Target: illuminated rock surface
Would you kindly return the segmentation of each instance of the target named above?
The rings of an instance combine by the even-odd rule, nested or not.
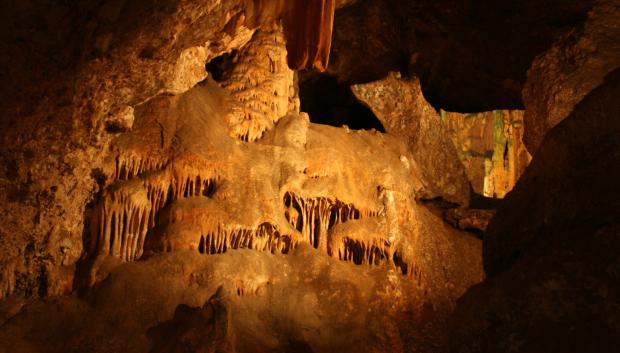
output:
[[[352,90],[359,99],[369,105],[384,125],[387,132],[402,136],[407,142],[418,165],[423,178],[424,188],[422,197],[429,199],[440,197],[448,201],[466,206],[469,200],[469,187],[463,166],[459,160],[454,146],[445,128],[442,124],[439,115],[425,99],[417,79],[402,79],[399,74],[391,73],[386,79],[367,84],[353,86]]]
[[[616,0],[444,1],[315,0],[147,1],[106,0],[61,2],[24,0],[0,5],[0,143],[0,352],[610,352],[619,344],[617,275],[618,174],[618,5]]]

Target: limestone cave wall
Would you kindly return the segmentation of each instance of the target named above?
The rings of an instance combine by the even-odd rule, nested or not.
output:
[[[0,352],[613,352],[620,342],[617,241],[620,206],[619,174],[620,4],[617,0],[533,1],[227,0],[123,0],[65,1],[30,0],[0,4],[0,130]]]

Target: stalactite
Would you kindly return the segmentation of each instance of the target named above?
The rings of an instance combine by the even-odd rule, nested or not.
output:
[[[225,225],[220,223],[208,225],[198,236],[198,251],[203,254],[221,254],[233,249],[248,249],[286,254],[296,247],[299,241],[303,241],[333,257],[359,265],[369,265],[384,266],[391,261],[407,275],[418,277],[417,271],[400,254],[396,254],[390,241],[381,237],[371,237],[360,239],[345,237],[328,240],[328,232],[336,225],[378,216],[380,212],[372,210],[362,210],[336,199],[322,197],[314,198],[305,198],[288,191],[284,196],[285,216],[291,226],[301,234],[299,239],[281,232],[275,225],[265,222],[254,229]],[[159,176],[128,181],[119,181],[116,186],[107,190],[95,211],[91,225],[91,253],[98,255],[102,254],[115,256],[125,261],[131,261],[139,258],[142,254],[147,236],[156,225],[159,211],[172,201],[182,198],[211,196],[216,186],[216,179],[184,174],[174,177],[166,177]],[[172,251],[177,250],[171,242],[162,246],[163,251]],[[174,216],[166,222],[182,221]]]
[[[90,247],[90,252],[93,256],[102,255],[110,255],[126,261],[133,261],[142,255],[147,236],[156,224],[159,211],[169,203],[180,198],[204,196],[209,197],[214,193],[217,178],[207,178],[200,175],[177,177],[171,177],[169,173],[162,172],[162,175],[158,175],[147,178],[135,178],[129,181],[119,180],[105,191],[98,205],[92,214],[90,232],[91,236]],[[149,163],[142,163],[149,168]]]
[[[290,3],[288,10],[284,15],[283,21],[287,40],[288,60],[289,67],[296,70],[314,67],[320,71],[324,71],[327,67],[331,45],[331,40],[335,8],[335,0],[299,0]]]
[[[346,222],[347,220],[360,219],[378,216],[378,211],[365,210],[360,211],[352,204],[347,204],[335,199],[331,199],[323,197],[315,198],[303,198],[291,192],[286,192],[283,199],[286,210],[285,216],[289,223],[302,234],[303,238],[307,240],[313,247],[327,251],[327,232],[335,225]]]
[[[119,180],[128,180],[145,173],[163,169],[167,163],[166,158],[156,157],[139,157],[132,155],[118,155],[115,159],[114,169],[108,173],[105,177],[113,182]]]
[[[351,261],[358,265],[383,265],[388,262],[389,258],[388,254],[390,245],[387,241],[381,238],[374,238],[369,241],[362,241],[344,237],[335,247],[338,259],[344,261]]]
[[[215,229],[200,235],[200,240],[198,248],[200,253],[209,255],[225,253],[228,249],[250,249],[260,251],[267,251],[273,253],[281,253],[286,254],[297,245],[290,236],[281,234],[275,226],[269,223],[263,223],[255,229],[237,228],[228,228],[222,225],[218,225]]]

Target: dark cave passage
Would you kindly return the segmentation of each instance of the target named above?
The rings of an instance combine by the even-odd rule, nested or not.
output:
[[[301,111],[309,113],[311,122],[339,127],[346,125],[351,129],[356,130],[367,130],[374,129],[381,132],[385,132],[385,129],[372,110],[357,99],[353,94],[348,84],[338,82],[337,78],[333,76],[313,73],[300,73],[299,84],[299,95],[301,103]]]
[[[238,50],[233,50],[223,54],[214,58],[205,64],[205,68],[206,70],[216,82],[222,81],[225,77],[226,72],[230,70],[234,65]]]

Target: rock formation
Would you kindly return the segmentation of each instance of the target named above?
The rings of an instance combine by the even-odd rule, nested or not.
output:
[[[76,335],[88,337],[83,343],[62,335],[42,346],[17,333],[24,329],[38,331],[25,313],[7,323],[3,339],[16,346],[52,347],[69,346],[76,350],[109,351],[127,345],[127,351],[142,351],[147,341],[130,343],[126,341],[144,334],[160,320],[169,320],[177,304],[200,305],[220,286],[225,286],[226,294],[241,297],[229,306],[234,336],[229,343],[242,350],[266,351],[300,343],[317,351],[361,350],[347,344],[354,337],[365,342],[366,351],[393,349],[397,351],[421,337],[400,334],[402,329],[426,328],[438,336],[447,316],[460,292],[482,279],[479,240],[452,229],[414,200],[418,185],[414,160],[405,143],[391,135],[310,124],[306,115],[291,112],[254,143],[229,135],[230,123],[225,102],[237,102],[233,94],[208,80],[181,95],[158,97],[136,108],[134,128],[112,140],[113,153],[105,164],[101,193],[89,212],[90,231],[86,234],[85,253],[77,279],[83,289],[94,287],[83,299],[62,300],[58,305],[72,307],[61,320],[84,328]],[[149,301],[138,306],[118,305],[113,314],[103,312],[114,302],[138,300],[149,292]],[[128,328],[112,331],[114,316],[139,318],[139,322],[127,321]],[[271,322],[266,332],[255,331],[258,318]],[[46,317],[58,308],[55,303],[35,314]],[[81,307],[98,298],[108,298],[87,311]],[[113,336],[116,343],[96,343],[100,335]],[[94,317],[101,317],[95,326],[79,323]],[[133,300],[119,288],[130,286]],[[388,334],[384,339],[370,339],[378,334]],[[275,310],[271,301],[281,302]],[[432,265],[443,260],[442,268]],[[369,279],[358,282],[358,275]],[[359,312],[360,307],[368,308],[368,312]],[[354,332],[337,334],[344,329]]]
[[[525,114],[525,141],[529,151],[536,151],[546,133],[570,114],[575,106],[588,93],[602,83],[607,74],[620,65],[620,44],[617,39],[620,35],[620,6],[616,0],[602,0],[595,2],[582,29],[571,32],[560,39],[547,51],[536,58],[528,72],[528,77],[523,93],[523,97],[527,108]]]
[[[361,85],[354,85],[352,89],[355,95],[362,101],[369,105],[381,121],[387,132],[399,135],[406,139],[410,150],[418,164],[424,187],[420,196],[429,199],[439,197],[451,202],[467,206],[469,199],[469,186],[461,163],[445,127],[441,123],[439,115],[425,99],[418,80],[401,78],[399,74],[393,73],[383,80]]]
[[[236,48],[230,67],[219,74],[219,83],[195,69],[195,63],[207,61],[204,47],[185,49],[173,68],[179,78],[145,101],[132,104],[105,118],[105,151],[92,173],[98,189],[83,210],[84,232],[71,260],[60,259],[62,273],[51,260],[45,274],[46,286],[41,296],[76,291],[81,297],[59,297],[55,303],[31,303],[4,325],[0,340],[20,349],[53,350],[63,347],[85,351],[175,351],[173,342],[201,349],[269,351],[305,347],[314,351],[359,350],[350,340],[365,342],[364,351],[402,351],[411,344],[429,351],[445,345],[445,322],[458,296],[482,278],[479,240],[452,228],[417,202],[424,190],[418,163],[408,144],[395,135],[312,124],[305,113],[300,113],[294,72],[287,66],[286,27],[266,25],[256,30],[237,27],[225,50]],[[4,267],[3,295],[8,301],[19,300],[18,268]],[[217,306],[203,304],[220,287],[219,296],[238,298]],[[196,334],[194,326],[203,320],[214,325],[202,336]],[[48,337],[45,331],[59,332],[66,324],[76,330]],[[22,303],[13,302],[4,318],[14,315]],[[257,332],[257,320],[269,322],[268,328]],[[213,317],[219,309],[228,313],[224,321]],[[440,267],[433,265],[445,258],[452,259]],[[49,318],[41,327],[35,317]],[[33,332],[32,338],[20,334],[26,331]],[[437,341],[428,340],[425,335],[432,334]]]
[[[109,0],[60,2],[27,0],[0,6],[0,132],[0,352],[542,352],[609,352],[619,344],[617,247],[620,165],[618,14],[617,0],[557,1],[506,1],[255,0],[141,1]]]

